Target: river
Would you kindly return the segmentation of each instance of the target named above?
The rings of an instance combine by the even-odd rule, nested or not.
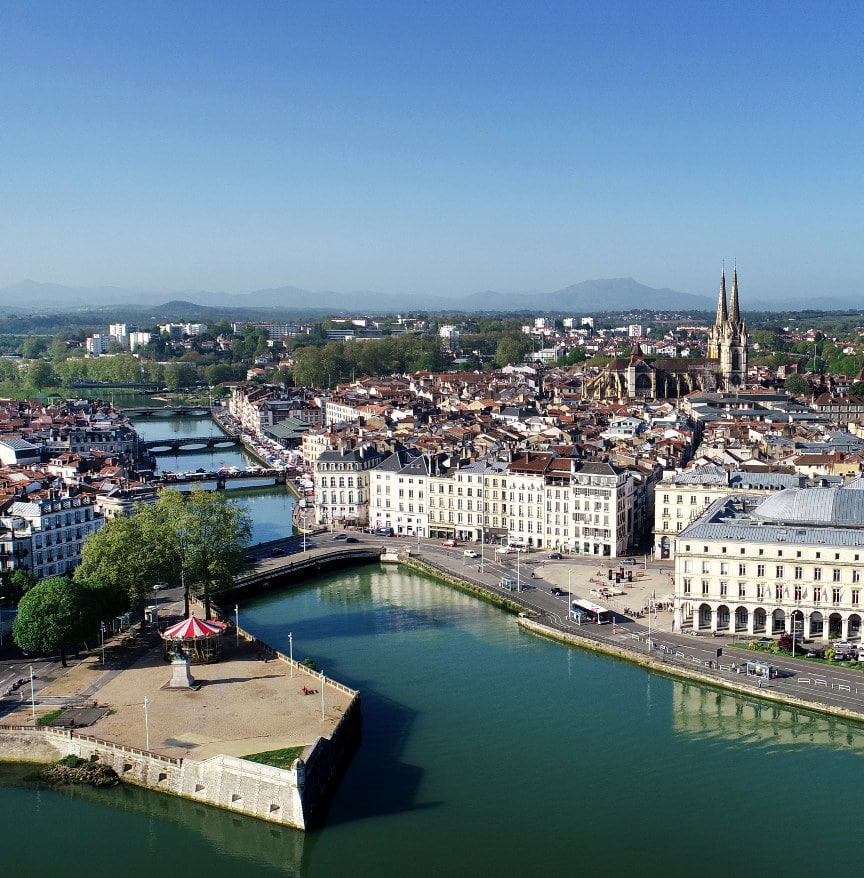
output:
[[[858,841],[852,832],[858,772],[864,765],[864,726],[772,705],[665,677],[524,633],[510,615],[419,575],[394,568],[373,566],[325,576],[297,588],[240,605],[242,625],[283,650],[291,630],[295,658],[311,657],[329,675],[361,690],[363,701],[363,743],[336,792],[324,828],[304,834],[135,788],[42,790],[23,780],[20,766],[0,769],[0,830],[6,867],[16,876],[50,876],[60,871],[111,870],[132,878],[167,869],[210,876],[428,876],[603,875],[712,876],[774,872],[806,876],[857,862]],[[255,506],[256,528],[277,528],[282,522],[257,521],[266,512]]]

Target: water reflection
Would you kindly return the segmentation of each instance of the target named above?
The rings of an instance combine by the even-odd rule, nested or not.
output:
[[[816,746],[848,751],[864,756],[864,726],[833,717],[737,695],[730,694],[688,682],[672,681],[673,729],[681,734],[705,738],[728,739],[741,743],[789,748]]]

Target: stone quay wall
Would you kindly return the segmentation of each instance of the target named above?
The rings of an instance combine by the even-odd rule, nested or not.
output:
[[[326,679],[325,686],[339,690],[352,696],[348,707],[328,737],[320,737],[303,752],[290,769],[281,769],[227,755],[219,755],[200,761],[188,758],[172,758],[106,741],[71,730],[25,726],[0,726],[0,760],[49,764],[69,755],[112,767],[122,781],[303,830],[320,821],[337,783],[359,745],[362,720],[359,693],[334,680]],[[292,664],[296,673],[320,685],[319,673],[258,641],[246,631],[239,632],[276,659]]]

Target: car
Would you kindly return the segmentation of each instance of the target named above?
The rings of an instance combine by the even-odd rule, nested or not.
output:
[[[515,551],[508,546],[498,546],[495,550],[495,554],[505,555]]]
[[[358,538],[350,536],[347,536],[345,540],[346,543],[357,543],[359,542]]]
[[[636,562],[634,558],[625,558],[620,561],[621,566],[622,565],[626,565],[628,566],[635,565]]]
[[[247,563],[254,563],[258,560],[257,559],[254,555],[249,554],[245,554],[243,558],[243,561]]]
[[[172,586],[167,582],[158,582],[153,586],[153,590],[156,591],[167,590]]]
[[[392,536],[392,527],[377,527],[374,531],[375,535],[386,536]]]
[[[335,541],[336,540],[347,540],[347,534],[341,533],[335,535],[331,538]]]
[[[449,547],[455,547],[456,545],[456,540],[454,539],[447,539],[442,541],[442,546]]]
[[[761,637],[756,640],[756,644],[759,646],[765,646],[773,644],[774,642],[773,638],[765,637]]]
[[[466,549],[463,553],[464,556],[470,558],[476,558],[480,556],[475,550],[471,549]]]
[[[564,592],[563,591],[560,587],[552,587],[551,590],[551,594],[555,596],[563,596]]]
[[[805,652],[806,657],[815,658],[824,658],[824,649],[809,649]]]
[[[562,556],[560,552],[554,552],[549,555],[549,559],[552,560],[561,560]]]
[[[275,547],[270,550],[270,555],[274,557],[285,556],[285,550],[280,547]]]

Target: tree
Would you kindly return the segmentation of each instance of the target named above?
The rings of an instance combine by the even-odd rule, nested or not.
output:
[[[143,626],[146,597],[161,574],[164,566],[154,547],[147,526],[148,506],[144,506],[137,514],[112,518],[89,537],[82,547],[82,561],[74,575],[75,581],[93,588],[104,586],[122,589],[128,596],[129,601],[138,608],[139,618]]]
[[[64,577],[53,577],[44,580],[28,591],[20,601],[13,629],[13,638],[21,649],[42,652],[59,650],[63,667],[67,667],[66,649],[70,644],[83,641],[98,622],[91,595],[79,584]]]
[[[24,568],[18,568],[0,582],[0,598],[4,599],[12,603],[17,604],[23,596],[34,586],[39,582],[36,576],[30,571]]]
[[[211,604],[213,597],[233,584],[233,576],[240,567],[243,553],[251,539],[251,518],[236,502],[226,498],[225,492],[210,492],[194,489],[189,493],[184,512],[177,518],[166,518],[165,526],[173,532],[178,543],[178,553],[184,556],[187,578],[204,604],[205,618],[211,619]],[[173,492],[163,491],[160,500],[166,495]],[[178,509],[174,503],[172,510]]]
[[[791,374],[785,381],[784,386],[787,391],[794,395],[801,395],[810,393],[811,388],[809,384],[803,376],[796,374]]]
[[[530,341],[527,336],[513,333],[502,336],[496,348],[495,359],[496,364],[500,367],[521,363],[530,345]]]
[[[54,376],[50,365],[45,360],[37,359],[32,361],[27,369],[26,376],[27,384],[39,390],[54,383]]]
[[[850,384],[849,391],[850,395],[857,396],[864,396],[864,381],[857,381]]]

